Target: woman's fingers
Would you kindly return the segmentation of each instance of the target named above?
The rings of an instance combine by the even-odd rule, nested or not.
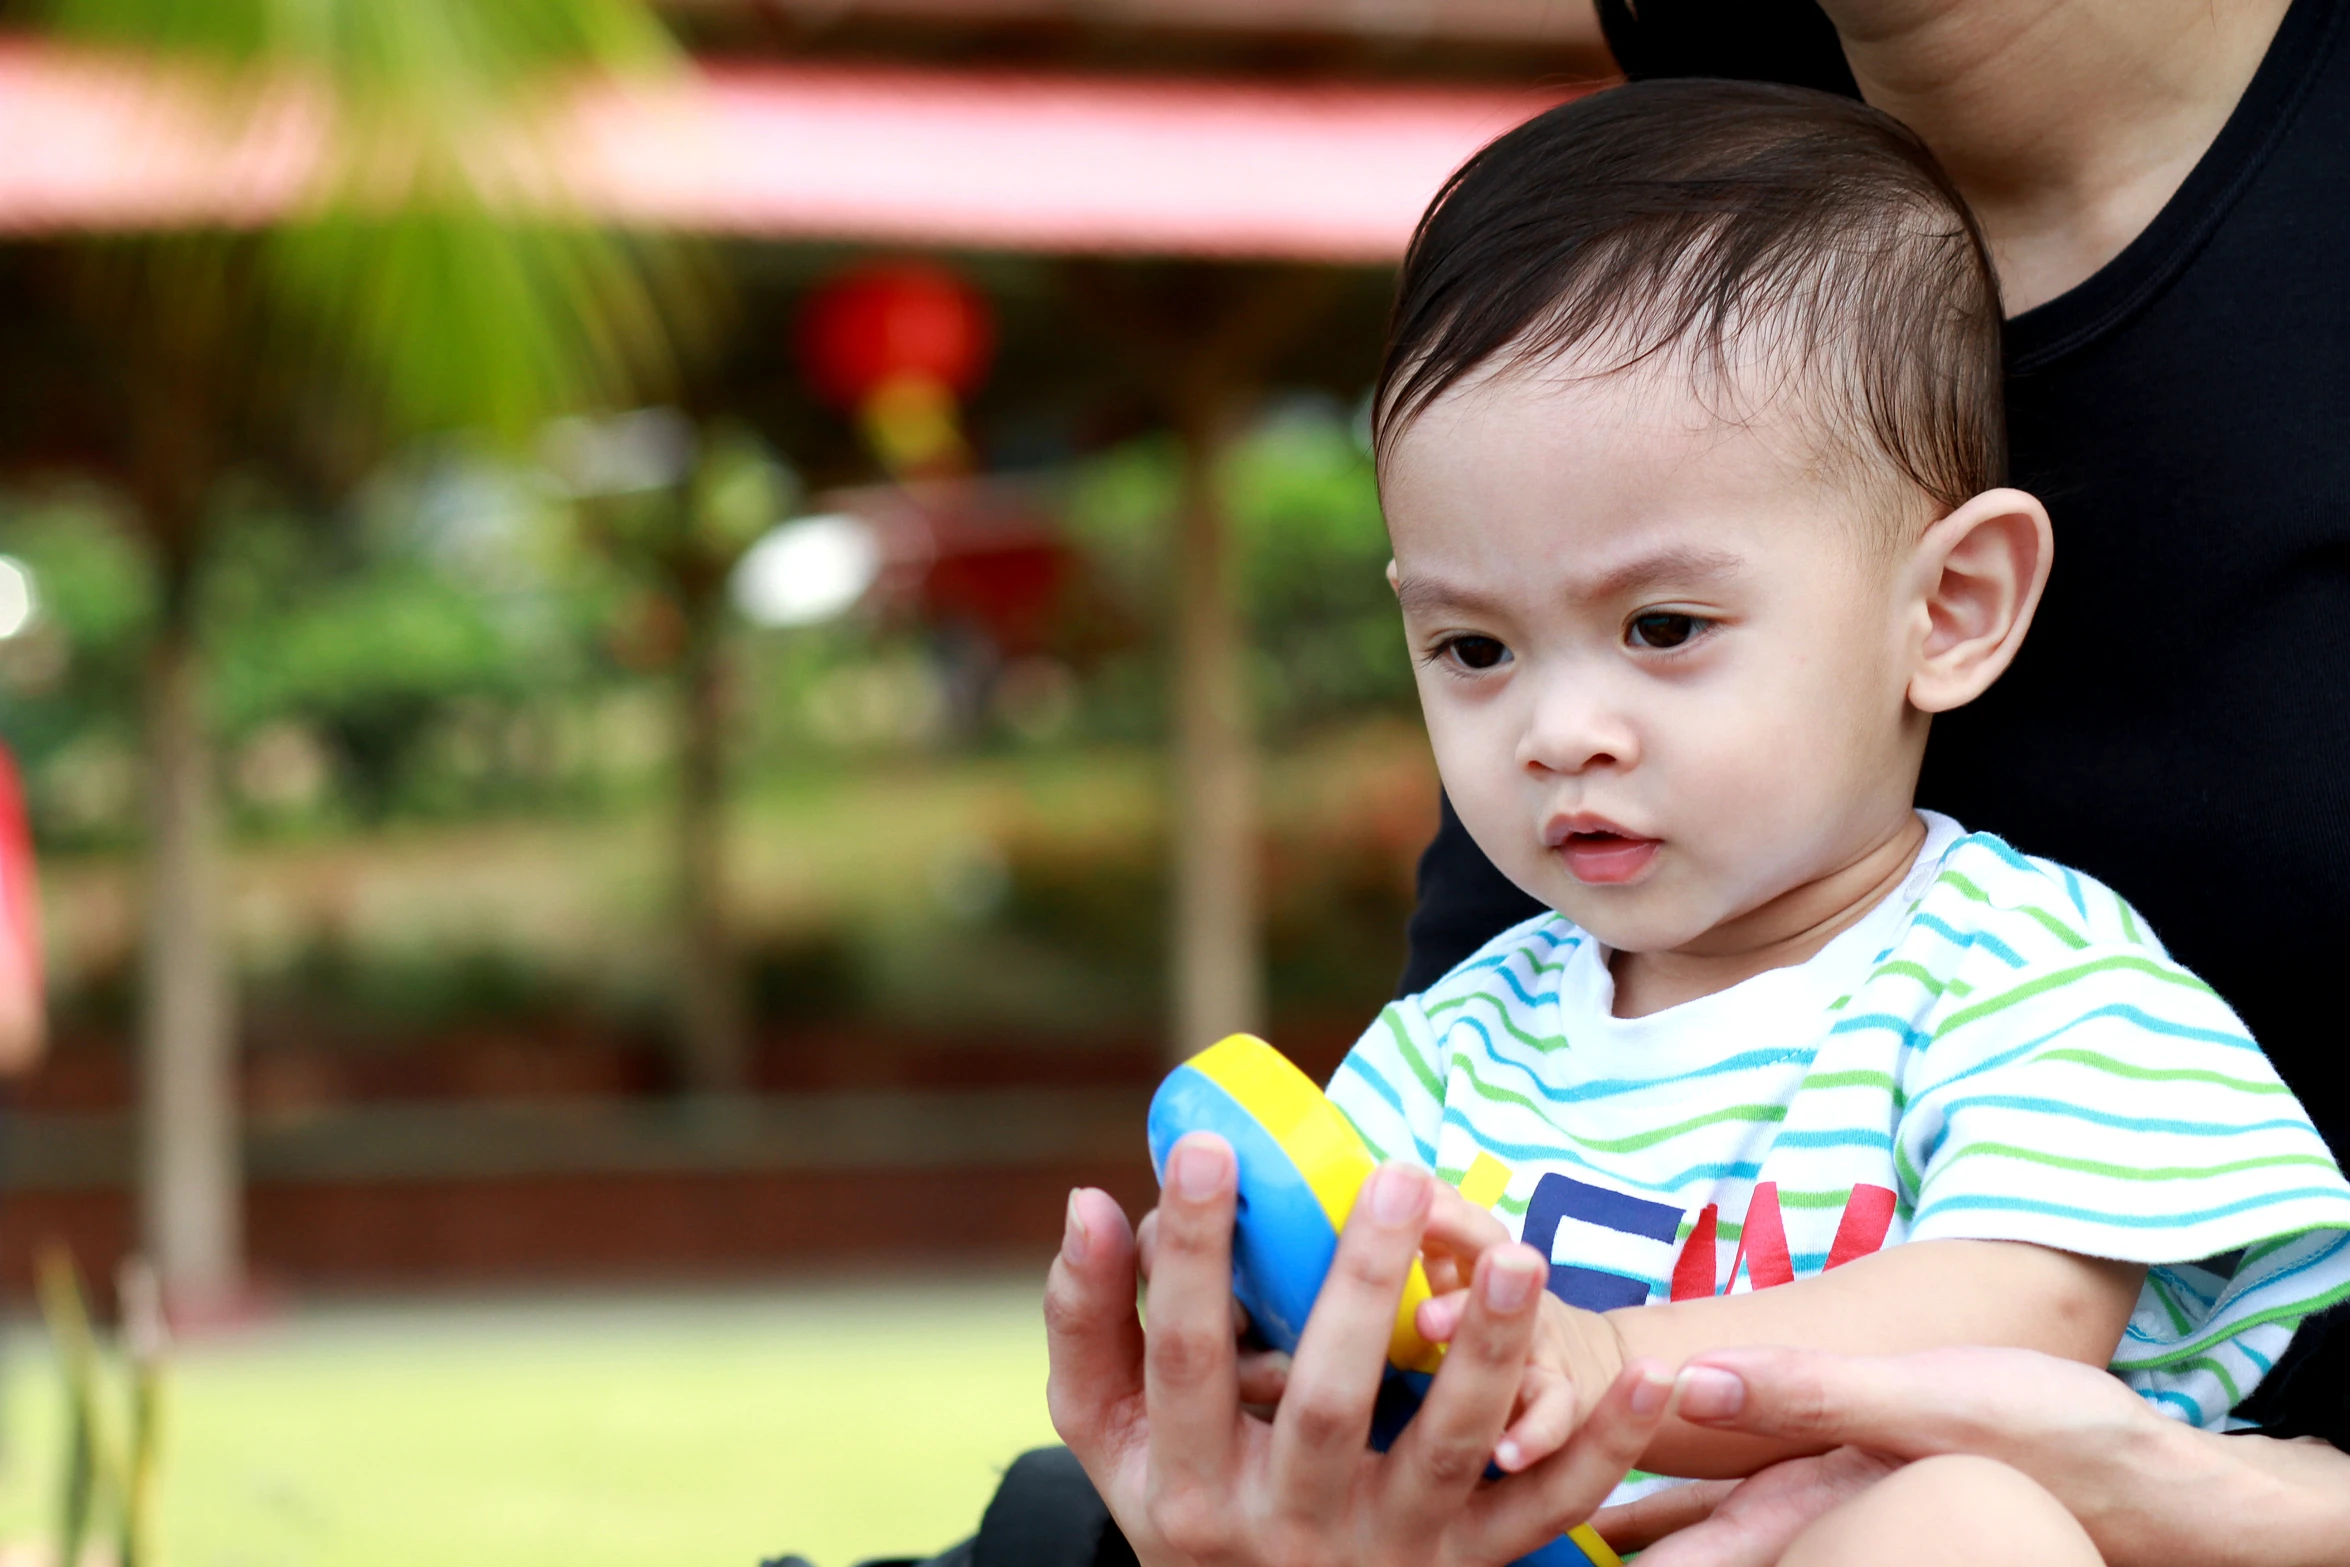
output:
[[[2111,1377],[2086,1366],[2022,1350],[1958,1348],[1894,1356],[1846,1356],[1810,1350],[1747,1348],[1706,1352],[1685,1365],[1679,1377],[1677,1411],[1683,1419],[1708,1427],[1800,1441],[1825,1448],[1850,1444],[1912,1458],[1962,1450],[2001,1457],[2017,1439],[2031,1440],[2046,1425],[2050,1436],[2144,1413],[2139,1400]]]
[[[1301,1520],[1336,1518],[1342,1511],[1363,1460],[1370,1420],[1410,1265],[1415,1258],[1434,1183],[1427,1171],[1399,1162],[1379,1167],[1363,1185],[1339,1238],[1333,1263],[1304,1328],[1275,1423],[1270,1477],[1275,1505]]]
[[[1711,1514],[1659,1539],[1642,1557],[1643,1567],[1773,1567],[1813,1522],[1865,1491],[1902,1465],[1899,1460],[1846,1446],[1818,1456],[1783,1461],[1728,1487]],[[1593,1521],[1611,1545],[1618,1545],[1619,1509],[1608,1509]],[[1659,1502],[1680,1492],[1709,1488],[1690,1485],[1650,1498]]]
[[[1564,1449],[1525,1471],[1486,1488],[1473,1497],[1462,1517],[1464,1555],[1473,1560],[1513,1560],[1540,1547],[1590,1516],[1641,1457],[1663,1420],[1673,1392],[1673,1372],[1661,1362],[1641,1359],[1626,1367],[1591,1409]]]
[[[1509,1243],[1486,1252],[1474,1270],[1464,1319],[1420,1409],[1391,1453],[1388,1486],[1391,1513],[1399,1519],[1437,1522],[1456,1514],[1484,1471],[1525,1382],[1539,1299],[1547,1279],[1547,1264],[1533,1248]]]
[[[1079,1189],[1070,1193],[1063,1245],[1049,1272],[1044,1302],[1049,1358],[1048,1405],[1055,1429],[1088,1466],[1128,1436],[1127,1427],[1141,1428],[1144,1348],[1142,1331],[1134,1310],[1135,1250],[1125,1215],[1114,1200],[1099,1190]]]
[[[1707,1520],[1742,1481],[1720,1480],[1692,1482],[1653,1492],[1630,1503],[1603,1508],[1590,1521],[1609,1545],[1620,1553],[1644,1550],[1670,1535],[1693,1527]]]
[[[1236,1166],[1231,1146],[1212,1133],[1193,1133],[1180,1140],[1168,1154],[1155,1237],[1152,1283],[1146,1306],[1148,1333],[1143,1359],[1149,1412],[1154,1490],[1226,1489],[1239,1404],[1231,1310],[1231,1239],[1236,1197]]]

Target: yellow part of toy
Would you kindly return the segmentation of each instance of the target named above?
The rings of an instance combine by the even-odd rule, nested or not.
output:
[[[1462,1176],[1457,1187],[1462,1196],[1477,1207],[1490,1209],[1505,1193],[1511,1178],[1510,1168],[1488,1152],[1480,1151]]]
[[[1576,1526],[1568,1532],[1568,1536],[1589,1559],[1594,1567],[1624,1567],[1622,1560],[1587,1522]]]
[[[1349,1120],[1303,1072],[1264,1040],[1236,1033],[1190,1059],[1188,1064],[1225,1090],[1290,1157],[1335,1231],[1341,1230],[1364,1181],[1377,1167]],[[1390,1338],[1389,1360],[1401,1369],[1434,1372],[1445,1347],[1422,1338],[1413,1322],[1418,1306],[1433,1294],[1420,1261],[1413,1260]]]

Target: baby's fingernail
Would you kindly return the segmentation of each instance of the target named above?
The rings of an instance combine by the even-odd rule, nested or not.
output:
[[[1514,1440],[1505,1438],[1496,1447],[1494,1457],[1497,1464],[1505,1470],[1514,1472],[1521,1468],[1524,1460],[1522,1447]]]
[[[1067,1202],[1062,1257],[1071,1266],[1082,1265],[1091,1239],[1078,1210],[1079,1189],[1072,1189]]]
[[[1683,1368],[1677,1380],[1678,1412],[1683,1418],[1696,1421],[1718,1421],[1732,1419],[1742,1411],[1747,1391],[1742,1379],[1734,1373],[1718,1367],[1691,1365]]]
[[[1390,1164],[1381,1166],[1371,1177],[1370,1204],[1373,1218],[1383,1225],[1392,1226],[1402,1225],[1415,1219],[1425,1207],[1430,1196],[1427,1174],[1415,1167],[1403,1164]]]
[[[1173,1150],[1169,1158],[1170,1181],[1180,1195],[1190,1201],[1205,1201],[1215,1196],[1223,1183],[1228,1155],[1225,1145],[1219,1139],[1188,1139]]]
[[[1649,1367],[1644,1370],[1630,1393],[1629,1402],[1634,1417],[1645,1419],[1662,1412],[1674,1388],[1673,1378],[1661,1367]]]
[[[1496,1256],[1487,1271],[1484,1287],[1485,1302],[1490,1310],[1500,1313],[1513,1313],[1525,1307],[1544,1282],[1543,1273],[1532,1256],[1521,1253]]]

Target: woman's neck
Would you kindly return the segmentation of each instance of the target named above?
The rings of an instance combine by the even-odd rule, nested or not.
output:
[[[2011,316],[2066,292],[2112,260],[2159,212],[2210,146],[2260,64],[2291,0],[1823,0],[1866,100],[1916,129],[1941,160],[1983,221]]]

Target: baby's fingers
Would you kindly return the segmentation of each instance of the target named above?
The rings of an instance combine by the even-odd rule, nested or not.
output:
[[[1242,1405],[1269,1418],[1271,1409],[1278,1405],[1286,1390],[1292,1357],[1276,1350],[1244,1350],[1238,1359],[1239,1394]]]
[[[1415,1310],[1414,1325],[1421,1336],[1430,1343],[1448,1343],[1458,1331],[1467,1309],[1468,1295],[1465,1287],[1441,1292],[1422,1302]]]
[[[1513,1239],[1504,1224],[1492,1214],[1461,1196],[1454,1188],[1441,1182],[1437,1185],[1422,1243],[1425,1251],[1453,1254],[1470,1263],[1492,1247],[1509,1243]]]
[[[1575,1429],[1580,1404],[1573,1384],[1554,1368],[1532,1363],[1527,1369],[1516,1412],[1495,1449],[1494,1462],[1506,1472],[1515,1473],[1536,1464],[1562,1448]]]

